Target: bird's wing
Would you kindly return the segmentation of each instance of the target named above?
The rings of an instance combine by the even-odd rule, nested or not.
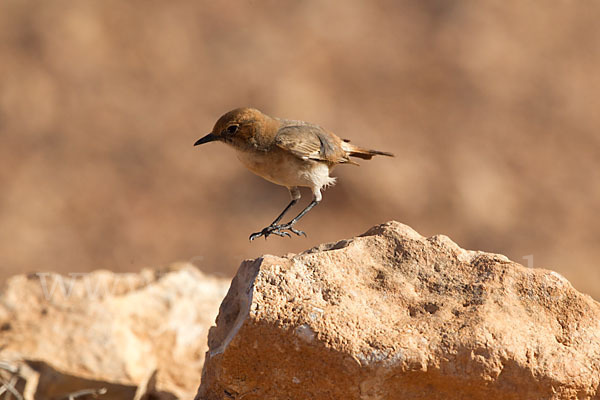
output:
[[[308,159],[335,163],[344,163],[350,161],[346,153],[341,146],[341,139],[331,133],[316,125],[299,122],[282,126],[277,133],[275,140],[275,144],[279,147],[290,152],[301,159],[308,160]]]

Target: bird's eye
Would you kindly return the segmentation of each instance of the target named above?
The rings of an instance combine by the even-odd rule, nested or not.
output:
[[[229,134],[233,134],[236,133],[238,129],[238,125],[231,125],[227,127],[227,131]]]

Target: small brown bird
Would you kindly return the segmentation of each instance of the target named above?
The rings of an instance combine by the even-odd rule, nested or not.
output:
[[[306,234],[294,228],[294,224],[322,200],[321,189],[334,184],[336,179],[328,175],[337,164],[358,164],[349,158],[356,157],[369,160],[375,155],[394,156],[391,153],[361,148],[341,139],[333,133],[317,125],[301,121],[272,118],[253,108],[239,108],[228,112],[219,118],[211,132],[195,142],[194,146],[214,141],[220,141],[228,144],[234,148],[240,161],[252,172],[273,183],[287,187],[292,199],[278,217],[268,226],[260,231],[249,236],[251,241],[261,236],[267,237],[272,234],[291,237],[287,230],[297,235]],[[279,223],[288,210],[297,203],[301,196],[299,187],[310,187],[314,196],[312,202],[288,223]]]

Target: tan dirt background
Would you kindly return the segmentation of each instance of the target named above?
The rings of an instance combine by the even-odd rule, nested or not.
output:
[[[600,2],[584,1],[347,1],[93,1],[60,1],[4,0],[0,4],[0,280],[17,273],[40,271],[81,272],[101,268],[127,272],[189,259],[205,271],[231,276],[243,258],[300,251],[318,243],[357,235],[375,224],[395,218],[425,235],[444,233],[464,247],[502,253],[519,262],[552,268],[564,274],[580,290],[600,298],[600,47]],[[357,143],[396,153],[396,159],[381,158],[337,169],[338,185],[325,191],[324,201],[298,224],[309,237],[248,242],[248,235],[269,223],[288,202],[287,191],[248,173],[226,146],[212,143],[195,149],[192,142],[209,131],[220,114],[239,106],[254,106],[271,115],[316,122]],[[304,191],[303,207],[310,196]]]

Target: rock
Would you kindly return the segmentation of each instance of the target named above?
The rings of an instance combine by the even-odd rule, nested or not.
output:
[[[27,377],[21,372],[12,372],[18,379],[35,383],[30,391],[38,398],[60,398],[71,393],[84,391],[108,392],[102,398],[129,400],[151,395],[153,399],[192,398],[196,391],[207,345],[206,340],[207,332],[217,313],[219,304],[229,287],[229,281],[207,276],[192,266],[183,264],[161,271],[146,270],[138,274],[117,274],[105,271],[67,276],[48,274],[19,275],[9,279],[0,294],[0,360],[23,371],[28,367],[36,371],[36,378]]]
[[[210,329],[209,345],[197,399],[479,399],[483,398],[532,399],[600,398],[600,305],[587,296],[576,291],[562,276],[547,270],[526,268],[500,255],[463,250],[445,236],[423,237],[410,228],[397,222],[390,222],[373,228],[359,237],[317,247],[300,254],[283,257],[267,256],[242,263],[220,308],[216,326]]]

